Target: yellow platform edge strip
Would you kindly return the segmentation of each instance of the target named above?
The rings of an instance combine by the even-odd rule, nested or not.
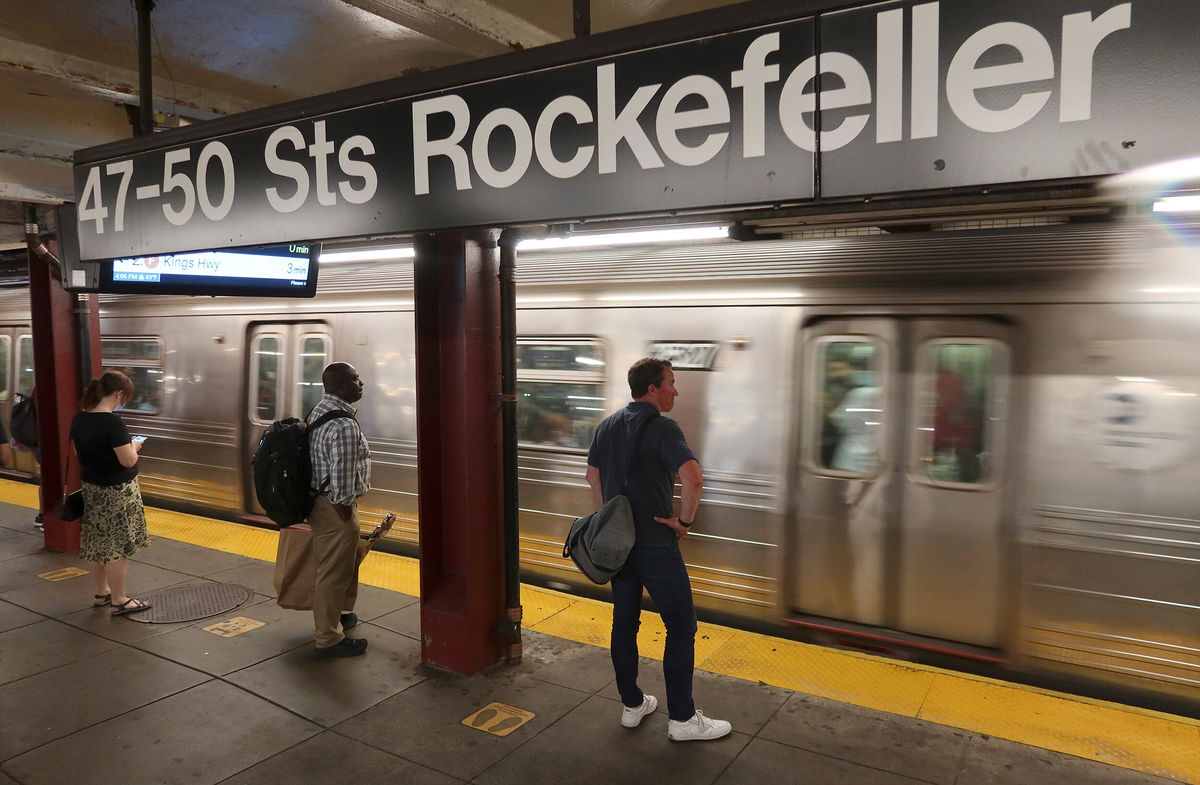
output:
[[[701,622],[696,639],[696,666],[704,670],[980,733],[1196,785],[1200,785],[1200,721],[1139,708],[854,652],[841,651]],[[606,648],[612,619],[609,603],[522,584],[523,626],[541,633]],[[152,535],[273,563],[279,535],[275,531],[148,507],[147,522]],[[359,572],[364,584],[419,596],[419,563],[415,559],[372,551]],[[661,660],[666,633],[657,614],[645,614],[639,634],[639,654]],[[39,503],[37,486],[0,479],[0,500],[37,510]]]

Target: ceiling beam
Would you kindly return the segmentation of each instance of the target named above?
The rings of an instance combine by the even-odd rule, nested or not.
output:
[[[485,0],[342,0],[348,4],[441,42],[459,51],[479,57],[483,57],[531,48],[555,42],[560,38],[523,18],[490,4]]]
[[[26,160],[12,157],[0,156],[0,199],[49,203],[56,203],[74,200],[74,187],[72,169],[68,162],[58,163]]]
[[[136,104],[138,100],[138,75],[136,70],[104,64],[8,38],[0,38],[0,74],[9,73],[27,77],[34,76],[55,81],[86,93],[124,104]],[[209,119],[261,107],[261,103],[218,93],[201,87],[155,80],[154,87],[154,109],[169,114],[178,114],[196,120]]]

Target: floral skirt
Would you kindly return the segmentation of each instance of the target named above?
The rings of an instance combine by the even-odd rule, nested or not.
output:
[[[150,544],[138,481],[135,479],[115,486],[99,486],[83,482],[84,507],[79,558],[88,561],[106,563],[128,557]]]

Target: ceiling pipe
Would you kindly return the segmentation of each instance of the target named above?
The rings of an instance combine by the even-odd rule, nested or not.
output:
[[[41,237],[36,207],[31,203],[24,203],[25,219],[25,232],[28,249],[53,267],[62,276],[62,262],[50,249]]]
[[[574,34],[576,38],[591,35],[590,0],[574,0],[573,5]]]
[[[153,113],[152,61],[151,38],[152,34],[151,21],[151,13],[154,7],[154,0],[136,0],[138,27],[137,33],[139,89],[139,110],[136,136],[147,135],[153,133],[154,124]]]

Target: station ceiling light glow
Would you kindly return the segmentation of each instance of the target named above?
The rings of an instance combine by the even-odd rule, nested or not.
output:
[[[1200,195],[1190,195],[1188,196],[1182,196],[1164,197],[1156,200],[1153,206],[1153,211],[1159,213],[1200,213]]]
[[[728,238],[728,226],[704,226],[683,228],[596,234],[573,235],[563,238],[528,239],[520,241],[517,246],[517,250],[544,250],[603,246],[675,242]]]
[[[344,251],[322,252],[319,258],[320,263],[366,261],[380,261],[410,259],[414,257],[415,252],[412,246],[395,246]]]

